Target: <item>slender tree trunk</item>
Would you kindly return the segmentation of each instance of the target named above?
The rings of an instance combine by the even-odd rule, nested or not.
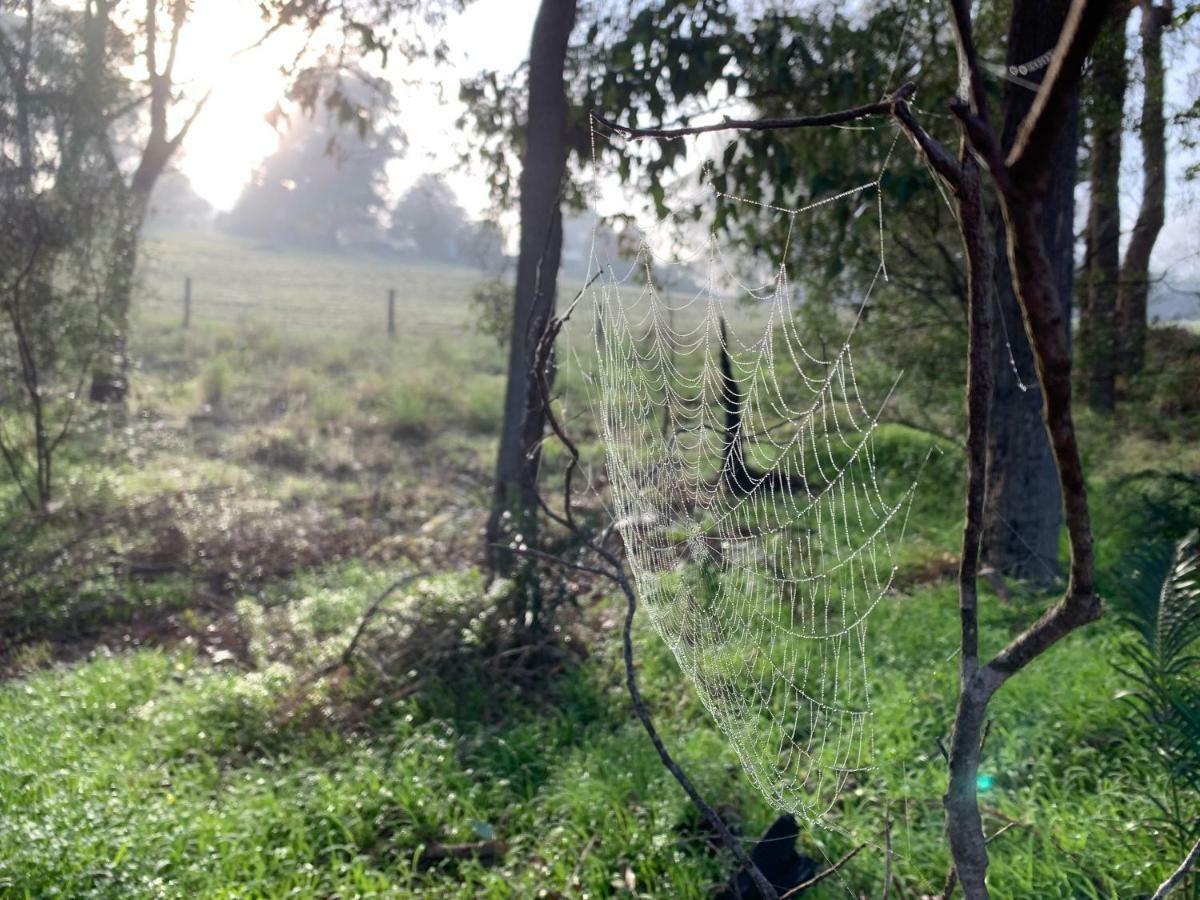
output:
[[[947,838],[959,869],[957,877],[965,886],[984,883],[988,859],[977,797],[978,751],[986,703],[979,703],[974,682],[979,669],[977,588],[986,481],[987,430],[992,389],[991,324],[994,291],[995,246],[989,240],[985,220],[980,169],[965,143],[960,156],[961,174],[956,193],[968,285],[967,480],[964,527],[959,576],[960,623],[961,627],[960,692],[951,738],[950,771],[943,803],[947,818]]]
[[[1062,517],[1058,477],[1041,415],[1042,400],[1037,384],[1034,361],[1012,284],[1003,223],[996,221],[996,322],[992,332],[993,389],[988,437],[988,468],[983,540],[983,560],[1003,575],[1044,584],[1058,576],[1058,551]],[[1076,181],[1077,103],[1072,101],[1055,143],[1052,180],[1043,207],[1042,235],[1055,278],[1058,300],[1069,322],[1074,274],[1073,249],[1074,186]],[[1020,65],[1036,58],[1054,46],[1066,16],[1070,0],[1013,0],[1007,57],[1010,65]],[[1031,106],[1035,94],[1026,87],[1007,82],[1004,94],[1002,143],[1006,148],[1012,144],[1020,121]],[[1036,81],[1046,70],[1024,76]]]
[[[128,368],[127,347],[128,325],[140,237],[154,187],[207,102],[207,95],[199,101],[172,138],[169,132],[169,119],[174,97],[173,73],[179,39],[191,8],[190,0],[172,0],[170,7],[170,28],[160,31],[158,2],[146,2],[142,31],[147,82],[149,86],[149,127],[138,163],[123,197],[123,208],[112,244],[106,279],[108,310],[106,326],[109,330],[107,352],[102,353],[93,374],[90,396],[93,402],[123,405],[128,393]],[[107,38],[115,5],[111,0],[98,0],[84,7],[88,22],[87,51],[91,59],[87,70],[98,80],[107,65]],[[115,158],[110,146],[109,123],[100,118],[90,124],[86,138],[108,148],[108,157]],[[164,65],[159,66],[161,38],[167,37]],[[99,102],[90,105],[99,111]],[[111,174],[120,179],[119,170]]]
[[[1087,386],[1087,402],[1094,411],[1110,413],[1115,408],[1117,363],[1117,299],[1120,262],[1120,179],[1123,114],[1126,85],[1126,7],[1119,5],[1114,11],[1094,50],[1091,86],[1091,116],[1090,197],[1088,215],[1084,287],[1086,299],[1081,321],[1080,349]]]
[[[534,371],[536,347],[554,311],[562,242],[561,190],[567,159],[565,136],[567,102],[564,86],[565,57],[576,16],[577,0],[542,0],[534,27],[530,52],[529,93],[525,130],[526,138],[519,187],[520,241],[506,389],[492,509],[486,531],[492,573],[503,576],[512,575],[518,558],[504,546],[510,543],[537,544],[537,479],[545,420]]]
[[[1140,135],[1143,154],[1143,187],[1140,209],[1120,273],[1117,303],[1119,338],[1118,374],[1125,380],[1141,371],[1144,364],[1150,257],[1165,220],[1166,158],[1164,109],[1164,71],[1162,55],[1162,34],[1172,16],[1172,4],[1168,2],[1156,6],[1147,0],[1141,0],[1141,54],[1144,78],[1144,88],[1140,127]]]
[[[127,340],[133,290],[135,283],[141,227],[148,207],[148,198],[135,197],[131,199],[111,242],[106,283],[107,300],[102,349],[93,370],[89,398],[93,403],[123,405],[128,395],[128,353]]]

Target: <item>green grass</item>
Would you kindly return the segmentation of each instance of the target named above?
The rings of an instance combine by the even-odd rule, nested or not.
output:
[[[472,273],[405,266],[371,257],[282,255],[219,236],[174,237],[150,244],[132,344],[140,363],[127,433],[65,460],[64,480],[94,505],[120,509],[157,497],[178,497],[171,521],[189,541],[187,571],[138,580],[113,566],[150,537],[133,531],[101,541],[97,571],[77,585],[45,576],[15,615],[22,644],[2,651],[10,678],[0,683],[0,897],[708,897],[732,870],[630,713],[619,652],[620,607],[612,597],[584,597],[562,624],[582,650],[520,690],[478,663],[478,641],[464,625],[462,664],[422,673],[397,672],[386,691],[364,674],[308,678],[342,651],[366,606],[397,574],[419,568],[432,574],[388,606],[379,640],[415,611],[446,620],[487,601],[477,562],[503,384],[504,354],[493,340],[470,330]],[[1112,617],[1063,642],[1004,687],[994,702],[984,760],[983,818],[989,835],[1015,822],[989,846],[995,897],[1130,897],[1148,893],[1178,859],[1150,827],[1156,768],[1128,730],[1120,677],[1110,662],[1124,636]],[[937,747],[952,721],[957,672],[957,600],[944,566],[960,542],[962,463],[959,449],[902,426],[885,425],[875,435],[875,460],[890,492],[922,472],[899,562],[902,590],[888,595],[871,620],[867,645],[879,769],[844,792],[826,827],[804,831],[800,849],[822,861],[870,844],[812,897],[877,896],[882,883],[885,814],[891,811],[896,876],[906,897],[938,894],[949,863],[940,804],[947,774]],[[751,836],[774,817],[643,615],[636,640],[644,691],[666,741],[707,797]],[[1088,422],[1087,453],[1102,568],[1115,568],[1154,508],[1116,488],[1120,478],[1150,466],[1186,475],[1200,465],[1194,448],[1172,437],[1155,441]],[[1010,601],[984,594],[981,649],[997,650],[1053,600],[1017,591]],[[507,846],[500,862],[424,863],[432,846],[488,839]],[[288,571],[213,578],[214,556],[244,557],[252,571],[262,549],[296,554]],[[401,340],[383,334],[385,291],[397,286]],[[183,275],[193,276],[193,328],[180,331],[178,299]],[[566,363],[557,384],[575,407],[584,393],[578,370]],[[601,462],[596,437],[578,420],[585,458]],[[344,528],[351,562],[321,543]],[[561,450],[546,445],[545,471],[561,470]],[[139,627],[174,623],[142,638]],[[233,660],[212,651],[240,647]]]
[[[377,710],[366,726],[353,730],[316,719],[287,719],[283,713],[295,672],[278,660],[249,671],[215,669],[189,651],[141,650],[32,675],[0,686],[0,888],[13,897],[248,896],[362,896],[533,896],[541,889],[609,896],[628,868],[645,897],[703,897],[721,876],[723,861],[704,851],[693,812],[629,714],[613,634],[584,662],[555,677],[536,700],[491,695],[484,684],[446,694],[437,690]],[[983,770],[993,780],[983,799],[988,832],[1018,820],[992,847],[992,882],[1006,897],[1124,897],[1149,888],[1168,863],[1138,821],[1150,811],[1123,736],[1118,677],[1106,660],[1117,634],[1104,624],[1074,638],[1008,686],[995,703]],[[893,810],[897,875],[910,890],[931,892],[947,864],[938,798],[946,775],[935,745],[952,713],[955,598],[944,589],[889,603],[873,625],[874,707],[883,760],[878,774],[847,794],[833,819],[837,832],[812,831],[801,841],[807,852],[834,858],[859,841],[881,844],[881,808]],[[769,816],[655,635],[643,631],[637,639],[647,694],[667,740],[710,798],[737,809],[747,829],[761,828]],[[380,577],[353,569],[338,574],[339,589],[300,584],[289,611],[312,641],[339,647]],[[420,863],[421,847],[493,836],[509,846],[501,866],[469,862],[427,870]],[[981,640],[997,647],[1033,609],[1032,602],[1011,609],[989,600]],[[869,890],[882,877],[881,853],[872,849],[847,866],[843,884]],[[845,894],[836,881],[823,895]]]

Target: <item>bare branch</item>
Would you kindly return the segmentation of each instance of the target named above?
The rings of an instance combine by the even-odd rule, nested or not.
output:
[[[1056,295],[1055,284],[1041,236],[1040,203],[1031,202],[1021,194],[1001,190],[1000,197],[1005,219],[1014,284],[1034,354],[1043,398],[1043,417],[1058,471],[1070,550],[1070,580],[1063,599],[1002,650],[981,671],[980,691],[989,697],[1004,681],[1073,630],[1100,617],[1103,608],[1095,594],[1094,553],[1086,486],[1071,405],[1071,360],[1066,317]]]
[[[990,123],[987,110],[986,97],[973,38],[970,0],[950,0],[952,19],[955,37],[959,79],[956,98],[951,104],[951,109],[958,118],[970,143],[985,159],[994,176],[1003,171],[1001,149]]]
[[[972,31],[971,5],[970,0],[951,0],[950,4],[954,29],[958,62],[958,99],[983,126],[988,126],[988,117],[985,91],[979,67]]]
[[[172,29],[169,41],[168,57],[162,73],[163,78],[169,89],[173,84],[173,75],[182,28],[186,21],[188,13],[188,5],[187,0],[176,0],[172,9]]]
[[[158,71],[157,56],[158,29],[157,22],[157,0],[146,0],[146,8],[143,26],[145,33],[145,60],[148,82],[151,93],[150,126],[149,144],[165,139],[167,114],[167,107],[169,99],[169,84]]]
[[[994,291],[992,247],[984,210],[978,164],[967,153],[963,155],[961,188],[958,193],[962,237],[967,259],[968,296],[967,456],[967,480],[966,505],[959,578],[961,633],[961,681],[963,688],[974,677],[978,664],[977,583],[983,522],[988,422],[992,385],[991,360],[991,312]]]
[[[403,589],[420,578],[428,577],[426,572],[416,572],[404,577],[390,585],[382,592],[377,597],[364,612],[356,629],[351,639],[337,661],[317,674],[326,674],[338,666],[344,666],[350,663],[359,643],[369,624],[387,599],[395,592]]]
[[[170,147],[172,153],[176,150],[186,137],[195,122],[202,112],[212,95],[211,89],[197,102],[195,107],[181,126],[179,130],[176,134],[170,141]]]
[[[961,171],[958,163],[945,148],[924,130],[913,115],[905,99],[898,99],[892,104],[891,112],[913,145],[928,161],[933,168],[947,183],[953,189],[957,189],[961,178]]]
[[[544,560],[563,567],[613,580],[618,577],[614,571],[572,562],[556,555],[530,547],[504,547],[508,550],[516,554]]]
[[[772,118],[749,120],[724,119],[720,122],[706,125],[671,128],[636,128],[620,125],[593,110],[590,115],[597,122],[616,132],[632,138],[672,138],[730,130],[753,131],[784,130],[839,125],[874,116],[891,115],[895,104],[910,99],[916,91],[916,85],[910,82],[903,85],[885,100],[841,111],[811,116]]]

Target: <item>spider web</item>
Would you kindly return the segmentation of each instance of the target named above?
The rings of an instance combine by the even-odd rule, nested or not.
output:
[[[589,339],[577,353],[605,451],[613,514],[643,607],[756,785],[773,804],[812,824],[821,820],[851,780],[862,780],[874,765],[868,621],[893,584],[897,543],[902,537],[916,481],[888,490],[875,461],[875,434],[887,396],[870,401],[860,392],[851,339],[865,307],[885,274],[881,179],[798,208],[755,204],[791,229],[799,215],[817,214],[829,204],[874,200],[879,219],[881,259],[841,344],[831,351],[808,348],[800,331],[786,248],[762,285],[748,286],[730,265],[715,230],[690,260],[699,282],[692,291],[670,293],[660,286],[678,260],[656,248],[667,219],[631,231],[632,253],[606,260],[594,239],[586,296],[592,309]]]

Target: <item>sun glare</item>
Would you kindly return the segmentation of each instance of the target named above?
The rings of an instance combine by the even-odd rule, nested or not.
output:
[[[260,47],[246,50],[263,36],[265,26],[253,6],[240,0],[210,0],[198,5],[181,39],[178,76],[192,98],[200,98],[211,88],[212,94],[188,137],[179,165],[197,192],[221,210],[231,207],[255,166],[276,147],[278,135],[263,117],[281,98],[286,80],[279,67],[295,55],[297,36],[280,32]]]

